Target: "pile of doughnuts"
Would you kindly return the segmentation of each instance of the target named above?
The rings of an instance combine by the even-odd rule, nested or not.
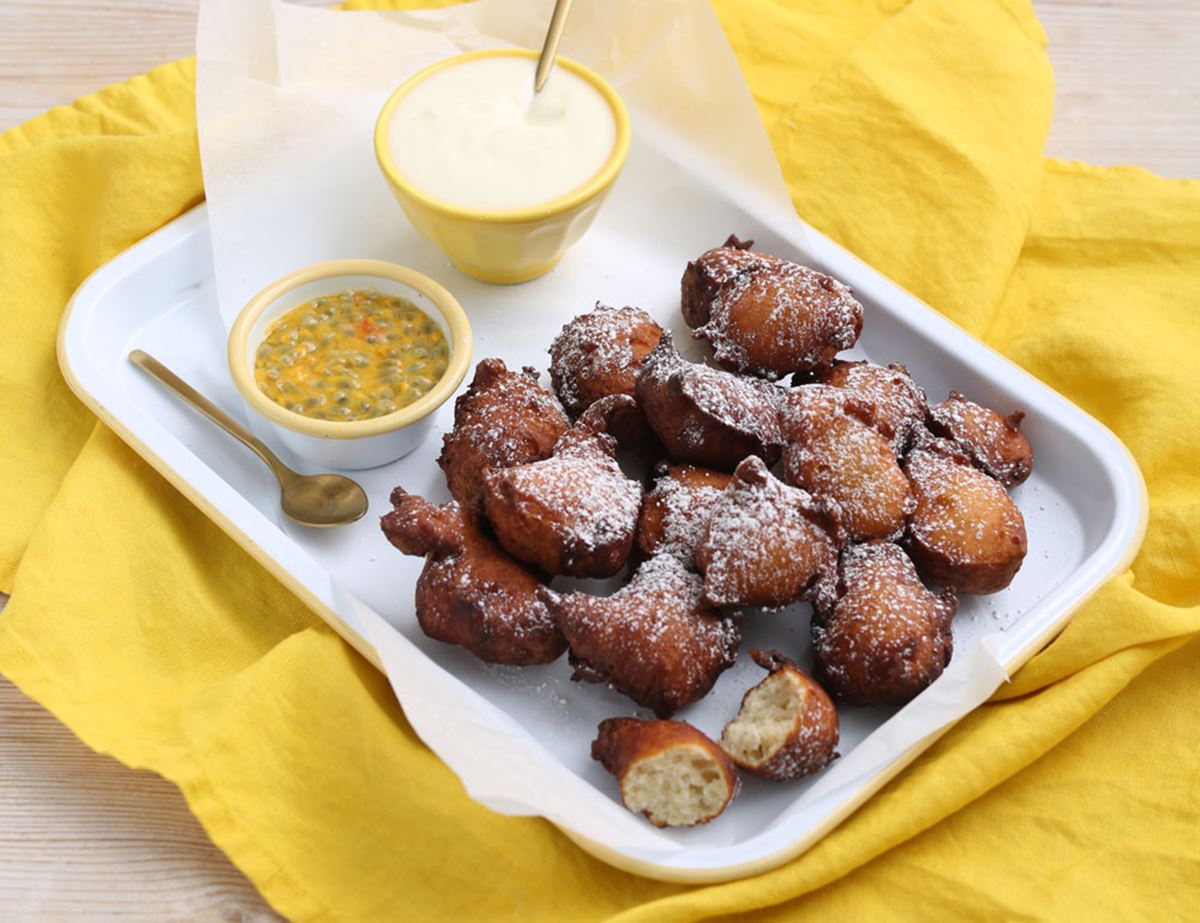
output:
[[[569,322],[549,347],[551,391],[531,368],[513,372],[498,358],[484,359],[456,408],[439,460],[453,500],[440,506],[396,488],[382,531],[401,552],[426,558],[416,586],[416,617],[428,637],[464,647],[486,662],[520,665],[549,663],[567,651],[575,680],[604,683],[655,714],[656,720],[613,718],[601,723],[591,754],[619,779],[623,803],[658,826],[703,824],[722,812],[738,790],[739,771],[782,782],[812,775],[835,758],[839,732],[837,704],[894,705],[909,701],[942,674],[952,655],[951,627],[959,594],[987,594],[1009,585],[1028,548],[1023,517],[1006,490],[1030,476],[1033,452],[1020,431],[1021,412],[1004,416],[955,393],[933,407],[905,367],[837,359],[861,334],[864,311],[847,286],[820,272],[762,252],[733,237],[689,263],[682,278],[681,314],[695,337],[711,343],[714,366],[685,360],[661,326],[639,308],[602,306]],[[672,715],[703,697],[738,656],[743,621],[800,602],[811,603],[813,664],[807,673],[782,651],[750,651],[767,676],[749,690],[717,742]],[[554,577],[605,578],[627,575],[620,589],[608,596],[555,589]],[[627,475],[632,460],[647,474]]]

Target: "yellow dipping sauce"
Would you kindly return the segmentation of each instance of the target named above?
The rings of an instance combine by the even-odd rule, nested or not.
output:
[[[256,351],[254,376],[259,389],[274,402],[291,411],[317,420],[352,421],[379,417],[409,405],[432,389],[448,368],[449,346],[439,325],[408,299],[365,289],[316,298],[288,311],[274,322]]]

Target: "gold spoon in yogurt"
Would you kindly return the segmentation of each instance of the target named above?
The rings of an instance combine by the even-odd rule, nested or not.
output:
[[[557,0],[539,58],[535,74],[534,90],[535,94],[542,90],[552,69],[571,4],[573,0]]]
[[[302,475],[289,468],[260,440],[216,405],[143,350],[135,349],[127,356],[132,363],[160,382],[191,406],[253,451],[266,463],[279,481],[281,492],[281,507],[286,516],[301,524],[314,527],[329,527],[352,523],[364,515],[369,507],[366,494],[358,483],[344,476],[331,474]]]

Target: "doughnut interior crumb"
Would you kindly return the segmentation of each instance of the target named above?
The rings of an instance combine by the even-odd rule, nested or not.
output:
[[[707,821],[722,811],[730,795],[728,782],[715,758],[699,746],[680,745],[670,747],[632,764],[622,780],[622,798],[628,808],[636,812],[644,812],[650,821],[659,826],[688,826]]]
[[[720,739],[720,745],[736,762],[749,765],[757,765],[768,759],[784,746],[796,723],[796,717],[805,709],[807,692],[788,671],[780,671],[765,679],[748,693],[736,717],[725,727]]]

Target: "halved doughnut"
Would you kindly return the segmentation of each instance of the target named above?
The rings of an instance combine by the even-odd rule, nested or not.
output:
[[[776,651],[753,650],[750,655],[758,665],[769,671],[768,676],[746,692],[737,715],[724,727],[719,745],[740,768],[756,775],[777,781],[792,781],[819,771],[837,756],[836,749],[839,738],[839,724],[836,709],[826,692],[792,661]]]
[[[623,804],[631,811],[644,814],[655,827],[692,826],[709,822],[722,813],[738,791],[739,781],[734,765],[717,744],[690,724],[677,721],[609,718],[599,724],[597,739],[592,743],[592,756],[619,780]]]

